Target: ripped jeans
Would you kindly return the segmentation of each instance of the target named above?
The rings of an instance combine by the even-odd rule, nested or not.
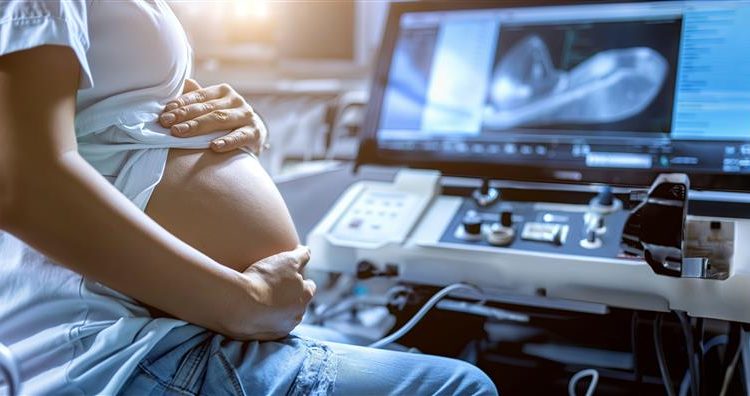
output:
[[[482,371],[467,363],[452,359],[427,355],[390,351],[315,340],[294,335],[272,342],[236,341],[195,326],[189,325],[174,330],[157,345],[141,363],[121,390],[121,394],[144,395],[170,394],[191,395],[389,395],[497,395],[497,391],[491,381]]]

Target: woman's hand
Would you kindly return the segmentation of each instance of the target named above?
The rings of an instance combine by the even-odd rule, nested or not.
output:
[[[168,103],[159,118],[160,124],[166,128],[170,128],[172,135],[182,137],[201,135],[223,130],[231,130],[228,134],[212,141],[210,147],[217,152],[226,152],[243,147],[247,147],[257,155],[266,147],[267,131],[265,125],[249,104],[236,91],[226,84],[215,85],[203,88],[195,81],[187,78],[183,95]]]
[[[281,338],[289,334],[301,321],[305,311],[315,292],[316,286],[312,280],[304,279],[302,273],[311,256],[308,248],[301,246],[293,251],[281,253],[264,259],[255,263],[245,270],[244,274],[249,281],[249,293],[258,307],[247,314],[247,323],[240,325],[240,329],[233,331],[235,337],[244,339],[269,340]]]

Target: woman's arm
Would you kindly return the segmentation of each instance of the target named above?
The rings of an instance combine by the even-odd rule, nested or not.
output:
[[[59,46],[44,46],[0,57],[0,227],[9,231],[57,262],[144,302],[190,322],[239,338],[275,338],[291,330],[314,292],[314,285],[299,274],[307,259],[307,253],[301,250],[265,260],[256,270],[252,266],[242,273],[223,267],[168,233],[125,198],[77,154],[74,133],[75,97],[79,78],[78,64],[72,50]]]

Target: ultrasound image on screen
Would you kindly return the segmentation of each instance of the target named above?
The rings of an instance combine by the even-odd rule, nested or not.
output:
[[[532,128],[539,129],[593,130],[668,133],[671,129],[671,119],[679,46],[681,22],[678,18],[664,21],[607,22],[565,25],[505,26],[501,28],[495,64],[489,87],[483,122],[484,130],[498,130]]]
[[[697,174],[750,174],[750,117],[750,76],[747,72],[750,6],[739,2],[631,2],[619,4],[600,4],[509,9],[408,12],[400,16],[387,63],[380,63],[375,94],[371,115],[379,118],[373,135],[377,157],[398,163],[445,164],[444,171],[475,172],[466,166],[488,166],[488,174],[508,170],[507,177],[516,177],[512,167],[557,170],[570,169],[587,178],[590,170],[632,169]],[[637,184],[643,183],[634,175],[619,172],[615,177]]]
[[[393,60],[388,87],[385,94],[381,127],[387,129],[413,129],[417,130],[421,128],[421,119],[426,100],[426,94],[432,67],[437,28],[405,30],[401,35],[394,50]]]

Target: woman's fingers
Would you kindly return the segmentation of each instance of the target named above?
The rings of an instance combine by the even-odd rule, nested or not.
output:
[[[310,259],[311,255],[309,248],[305,246],[300,245],[291,252],[295,259],[295,263],[297,266],[297,271],[300,272],[302,271]]]
[[[185,82],[183,90],[183,94],[186,93],[194,91],[200,89],[201,87],[197,81],[189,78],[185,80]]]
[[[191,137],[221,130],[230,130],[247,125],[252,121],[252,110],[248,108],[236,108],[232,109],[219,109],[195,118],[173,125],[170,130],[173,135],[183,137]]]
[[[305,279],[303,282],[303,287],[305,295],[304,294],[305,300],[306,298],[305,303],[309,303],[310,299],[311,301],[314,296],[317,288],[315,282],[310,279]]]
[[[256,127],[246,126],[237,129],[231,132],[227,135],[212,141],[210,146],[213,151],[218,152],[226,152],[234,150],[244,146],[252,145],[260,139],[260,132]]]
[[[231,88],[226,84],[221,84],[199,89],[182,95],[172,101],[168,102],[165,107],[165,111],[169,111],[192,104],[204,102],[210,100],[219,98],[227,95],[231,92]]]
[[[301,272],[310,257],[309,248],[300,245],[296,249],[271,256],[257,262],[244,271],[252,285],[251,289],[256,291],[252,298],[257,299],[259,308],[254,323],[257,327],[255,332],[249,331],[247,336],[257,339],[273,339],[287,334],[302,321],[305,312],[316,291],[316,285],[312,280],[304,279]]]
[[[229,99],[223,98],[200,103],[191,104],[170,111],[166,111],[161,114],[159,118],[159,122],[163,127],[168,128],[175,124],[177,124],[209,113],[217,109],[230,109],[234,107]]]
[[[262,120],[253,110],[243,97],[226,84],[222,84],[203,88],[195,81],[189,79],[184,82],[184,94],[168,103],[158,120],[162,127],[169,128],[172,135],[180,137],[190,137],[212,133],[219,131],[231,131],[225,135],[212,141],[210,145],[211,149],[216,152],[226,152],[246,147],[258,155],[267,145],[264,143],[268,134]]]

